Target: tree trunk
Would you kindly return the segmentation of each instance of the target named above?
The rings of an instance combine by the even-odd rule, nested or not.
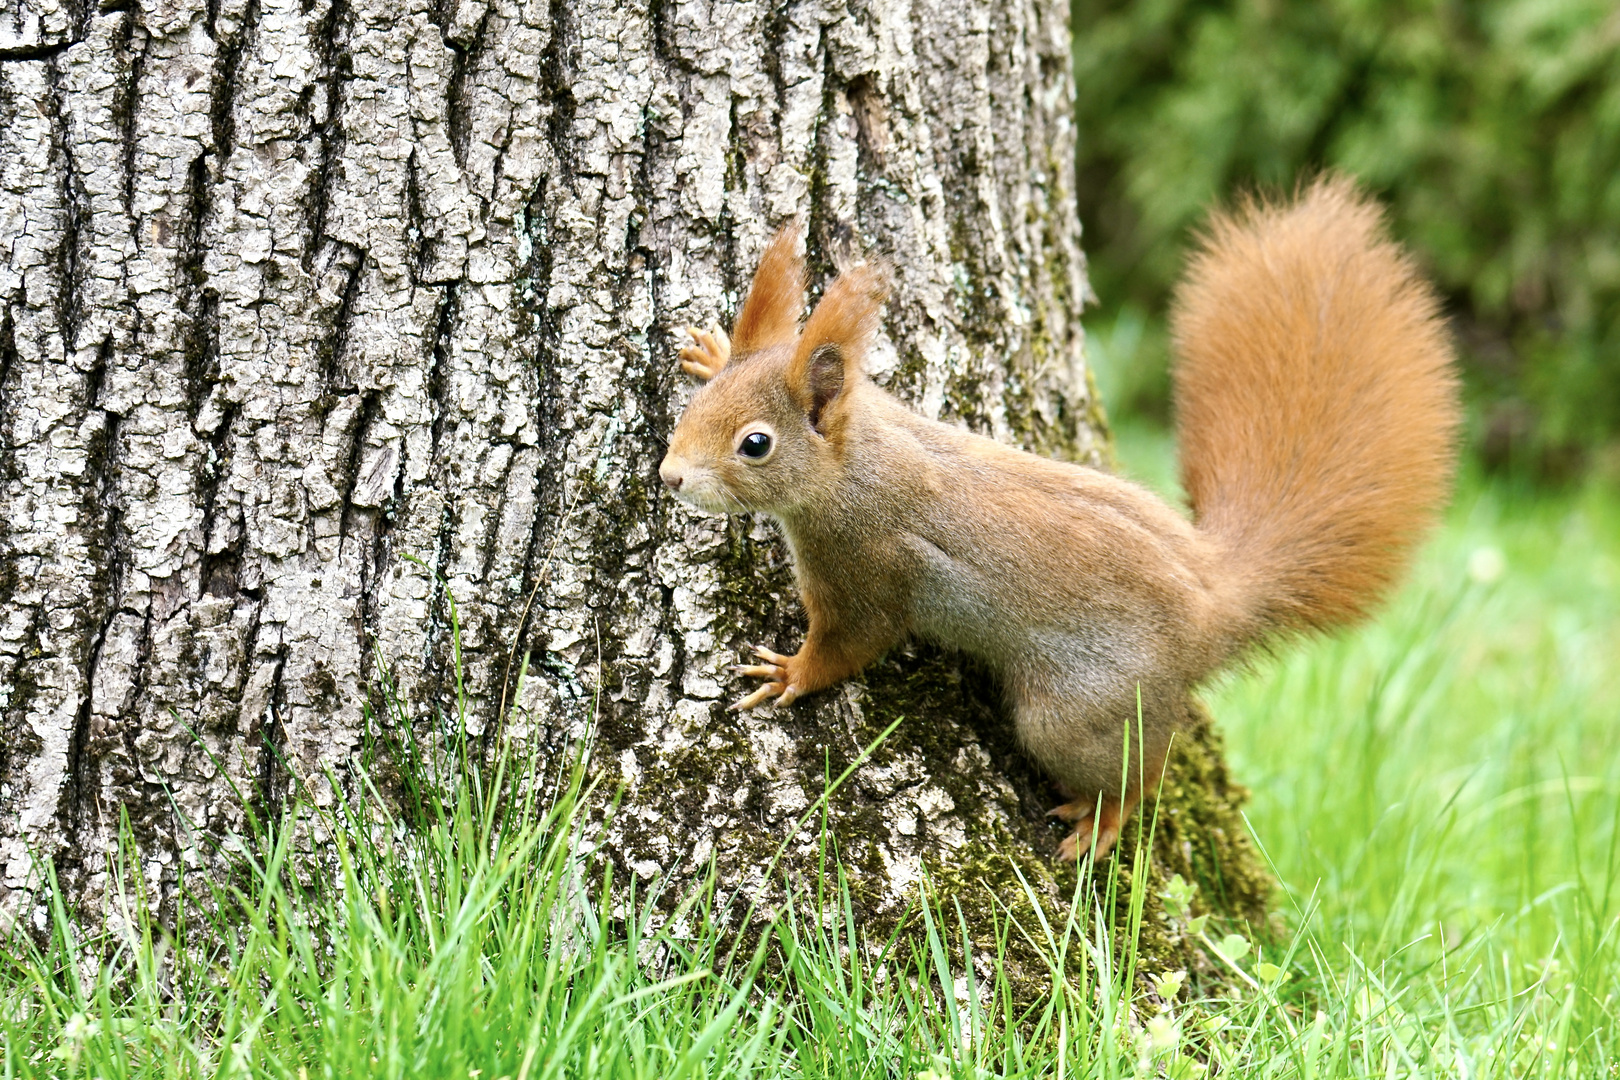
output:
[[[691,388],[674,361],[681,325],[729,321],[767,237],[787,217],[806,220],[815,282],[849,249],[884,254],[898,271],[874,374],[921,409],[1040,451],[1100,463],[1100,418],[1084,374],[1078,313],[1088,294],[1074,208],[1067,5],[1053,0],[962,0],[934,5],[463,0],[224,0],[94,5],[81,0],[10,0],[0,16],[0,551],[0,843],[4,911],[37,920],[45,862],[81,900],[101,896],[122,813],[160,895],[244,824],[244,799],[274,810],[296,780],[327,802],[372,745],[406,740],[388,717],[364,718],[384,661],[395,672],[416,739],[455,739],[458,648],[467,734],[491,738],[515,702],[507,734],[552,762],[591,732],[594,764],[625,791],[606,836],[613,859],[636,876],[699,874],[713,856],[724,880],[750,881],[834,776],[894,717],[907,721],[831,801],[832,827],[868,915],[893,918],[928,865],[965,895],[1013,864],[1056,898],[1045,782],[1021,758],[983,680],[931,652],[892,656],[858,683],[787,710],[741,717],[723,709],[743,688],[725,671],[751,639],[791,647],[804,625],[774,527],[762,519],[701,519],[666,496],[655,477],[664,439]],[[1191,861],[1242,856],[1229,799],[1216,792],[1230,838],[1185,847]],[[787,845],[789,867],[813,847],[808,833]]]

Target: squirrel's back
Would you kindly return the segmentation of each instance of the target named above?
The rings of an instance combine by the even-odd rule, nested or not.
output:
[[[1449,488],[1459,415],[1450,346],[1435,296],[1406,255],[1385,234],[1381,212],[1343,179],[1319,179],[1295,202],[1277,207],[1251,201],[1233,214],[1215,216],[1178,289],[1172,315],[1172,334],[1179,357],[1173,373],[1183,482],[1200,531],[1217,541],[1245,599],[1232,642],[1239,646],[1276,632],[1324,629],[1362,618],[1402,570],[1414,543],[1433,522]]]

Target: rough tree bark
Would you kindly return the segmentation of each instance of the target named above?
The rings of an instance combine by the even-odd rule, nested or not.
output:
[[[729,319],[772,227],[797,214],[807,221],[817,283],[847,249],[884,253],[898,270],[875,374],[922,409],[1044,452],[1100,462],[1099,416],[1086,383],[1078,313],[1088,293],[1074,205],[1066,5],[1059,0],[697,2],[572,0],[5,0],[0,28],[0,910],[36,920],[45,861],[79,898],[95,901],[123,812],[160,893],[244,822],[241,793],[274,809],[297,774],[320,801],[353,774],[380,654],[394,668],[420,734],[443,736],[453,654],[441,577],[458,603],[471,734],[489,734],[525,651],[533,656],[512,732],[545,755],[565,754],[594,722],[595,761],[627,789],[607,842],[622,868],[644,877],[716,861],[724,878],[746,881],[834,774],[895,715],[909,719],[833,803],[834,828],[868,914],[893,917],[928,864],[965,896],[1014,863],[1056,897],[1043,781],[1019,757],[982,679],[929,652],[892,656],[859,685],[789,710],[741,718],[722,709],[740,688],[724,671],[748,639],[791,645],[803,625],[773,529],[765,521],[699,519],[664,495],[655,479],[664,437],[690,389],[674,365],[677,326]],[[1169,861],[1237,883],[1235,906],[1252,911],[1264,884],[1245,866],[1216,749],[1203,768]]]

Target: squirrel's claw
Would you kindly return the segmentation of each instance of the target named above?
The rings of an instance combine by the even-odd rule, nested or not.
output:
[[[1106,837],[1099,832],[1094,835],[1093,823],[1089,818],[1084,823],[1060,842],[1056,855],[1058,862],[1076,862],[1088,851],[1094,851],[1094,858],[1099,859],[1112,847],[1113,837]]]
[[[769,680],[766,684],[730,707],[731,711],[747,711],[774,697],[776,706],[786,706],[792,704],[800,694],[800,688],[790,683],[790,663],[792,658],[757,645],[748,646],[765,663],[733,665],[732,671],[738,675]]]
[[[730,342],[725,332],[716,325],[706,331],[690,326],[684,328],[695,344],[681,348],[679,355],[683,371],[700,378],[711,379],[721,371],[729,360]]]
[[[1087,820],[1092,817],[1096,808],[1095,800],[1085,800],[1077,799],[1052,808],[1047,812],[1046,816],[1057,818],[1069,824],[1076,824],[1083,820]]]
[[[780,695],[785,697],[791,688],[780,682],[771,682],[757,689],[751,694],[729,706],[729,711],[739,712],[753,709],[773,697]]]
[[[770,664],[785,668],[791,662],[792,658],[758,645],[749,646],[756,655]]]
[[[1100,860],[1109,854],[1118,839],[1118,829],[1101,828],[1094,830],[1090,821],[1060,841],[1056,858],[1061,862],[1075,862],[1089,851],[1094,860]]]

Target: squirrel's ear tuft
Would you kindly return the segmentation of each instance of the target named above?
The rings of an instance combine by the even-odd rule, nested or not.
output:
[[[869,263],[844,271],[830,285],[805,324],[788,371],[788,383],[816,430],[825,434],[831,418],[828,409],[861,374],[865,350],[880,321],[881,310],[889,292],[889,274],[886,265]]]
[[[731,336],[732,348],[738,355],[791,341],[798,327],[799,318],[804,302],[804,262],[798,251],[801,230],[795,220],[783,226],[765,250],[743,306],[736,319]]]

